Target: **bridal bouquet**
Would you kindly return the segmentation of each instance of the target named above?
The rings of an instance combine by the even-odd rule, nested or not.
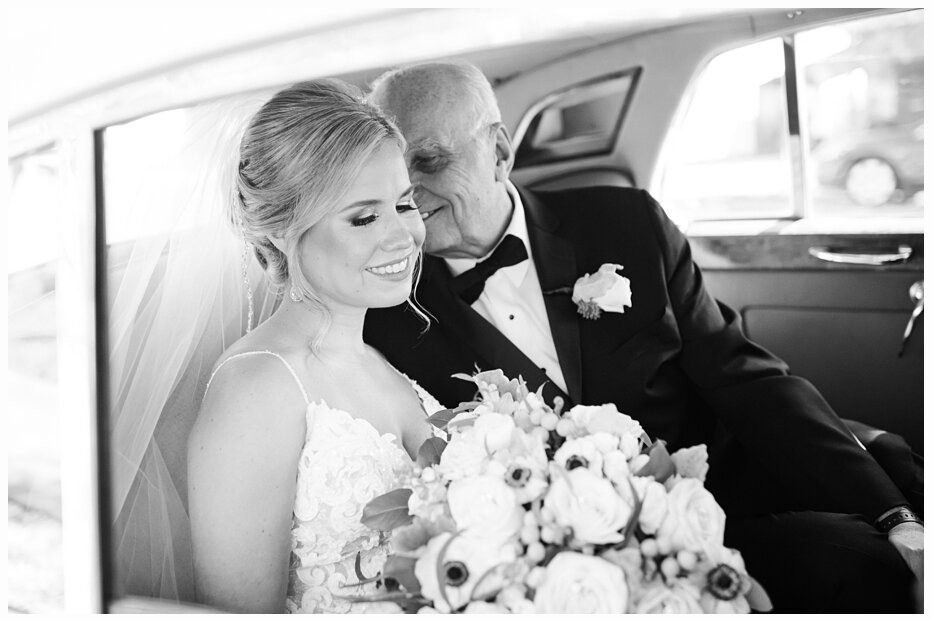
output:
[[[424,613],[740,613],[771,608],[764,590],[748,575],[740,553],[723,545],[725,514],[703,485],[708,466],[704,444],[669,454],[662,442],[651,442],[637,421],[618,411],[614,405],[576,406],[564,412],[560,400],[552,409],[520,379],[510,381],[498,370],[460,377],[476,382],[480,399],[431,418],[451,436],[448,443],[434,437],[422,445],[412,476],[402,487],[373,499],[366,507],[362,523],[389,536],[393,550],[379,576],[364,580],[379,582],[381,592],[357,600],[394,601],[406,611]]]

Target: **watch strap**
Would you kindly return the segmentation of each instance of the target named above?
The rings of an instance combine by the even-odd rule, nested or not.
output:
[[[907,507],[900,507],[890,512],[876,522],[875,527],[882,532],[886,533],[899,524],[909,522],[914,522],[923,525],[922,521],[912,510]]]

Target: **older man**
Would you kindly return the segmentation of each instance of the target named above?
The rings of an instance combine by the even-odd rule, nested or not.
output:
[[[478,69],[464,64],[428,63],[388,72],[373,84],[371,99],[396,119],[408,142],[406,160],[427,231],[425,263],[416,299],[438,320],[425,333],[422,321],[403,308],[369,311],[365,338],[449,407],[474,396],[470,384],[449,378],[450,374],[497,367],[573,404],[611,403],[640,421],[650,436],[666,439],[672,449],[703,442],[710,445],[709,487],[729,514],[726,543],[743,551],[749,570],[766,586],[778,611],[910,611],[912,592],[909,565],[922,572],[922,526],[903,495],[808,381],[789,375],[785,363],[744,337],[737,313],[708,294],[686,240],[651,197],[642,190],[605,187],[546,193],[523,190],[508,181],[515,153],[489,83]],[[633,290],[633,305],[622,313],[606,313],[594,320],[580,318],[564,289],[605,262],[621,264]]]

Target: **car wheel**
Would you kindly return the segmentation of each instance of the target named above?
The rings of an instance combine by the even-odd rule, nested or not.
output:
[[[845,180],[845,188],[848,195],[856,204],[868,206],[879,206],[892,200],[897,190],[897,177],[894,167],[888,162],[880,158],[865,158],[857,161],[849,167]]]

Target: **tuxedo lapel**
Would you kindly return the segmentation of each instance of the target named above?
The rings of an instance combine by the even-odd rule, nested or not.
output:
[[[539,278],[548,319],[559,362],[571,399],[577,401],[582,401],[582,370],[579,316],[570,296],[565,293],[553,293],[554,290],[573,286],[578,275],[573,244],[555,233],[560,221],[535,195],[523,189],[519,189],[527,218],[528,233],[535,267]]]
[[[479,314],[450,288],[452,275],[443,261],[427,255],[422,282],[424,291],[418,294],[423,296],[423,304],[438,320],[436,325],[446,330],[448,335],[469,341],[471,347],[476,353],[480,369],[500,368],[511,378],[521,375],[531,390],[535,391],[542,386],[545,399],[552,402],[554,396],[560,396],[566,399],[567,395],[549,380],[545,373],[492,324]]]

